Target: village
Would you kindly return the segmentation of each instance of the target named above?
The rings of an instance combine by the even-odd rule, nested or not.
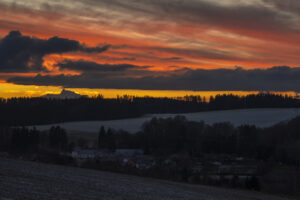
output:
[[[251,189],[258,189],[258,179],[263,169],[258,161],[241,157],[236,157],[229,155],[206,155],[201,158],[191,158],[190,156],[183,154],[176,154],[168,156],[159,156],[145,155],[143,149],[117,149],[114,151],[103,149],[77,149],[72,152],[71,155],[78,167],[93,168],[112,171],[129,173],[137,175],[157,177],[181,181],[187,181],[191,183],[197,183],[215,185],[229,184],[235,187],[251,187]]]

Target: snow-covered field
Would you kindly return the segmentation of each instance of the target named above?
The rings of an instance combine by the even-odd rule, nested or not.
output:
[[[217,188],[205,186],[185,184],[139,177],[85,169],[60,166],[15,160],[11,160],[0,158],[0,200],[27,200],[31,199],[46,200],[52,200],[56,199],[61,200],[97,200],[101,199],[106,200],[288,200],[285,198],[272,196],[256,192],[226,189]]]
[[[35,126],[39,130],[45,130],[49,129],[52,125],[58,125],[67,130],[67,131],[86,132],[94,133],[98,132],[101,126],[110,127],[117,130],[122,129],[128,131],[132,133],[136,132],[140,130],[144,122],[151,120],[153,117],[164,118],[173,117],[178,115],[185,116],[188,120],[195,121],[203,121],[209,124],[220,122],[230,122],[234,125],[237,126],[245,124],[255,125],[259,127],[267,127],[275,124],[282,121],[286,121],[300,115],[300,109],[294,108],[287,109],[255,109],[233,110],[221,111],[201,112],[197,113],[175,114],[153,114],[144,116],[139,118],[105,121],[90,121],[74,122],[62,123],[49,125],[45,125]]]

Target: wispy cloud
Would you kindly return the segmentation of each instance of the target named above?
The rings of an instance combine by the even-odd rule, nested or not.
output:
[[[6,0],[0,2],[0,9],[2,13],[0,17],[0,33],[13,29],[18,29],[31,34],[46,37],[53,34],[74,39],[94,45],[100,42],[106,42],[115,46],[131,47],[130,52],[141,55],[133,60],[129,64],[142,65],[161,65],[158,67],[166,67],[170,65],[176,65],[179,61],[172,60],[161,62],[162,57],[183,57],[186,64],[194,68],[206,68],[227,67],[237,65],[242,65],[248,68],[259,67],[270,67],[274,65],[282,65],[299,66],[299,55],[298,57],[300,38],[300,2],[293,0],[282,1],[278,0],[228,0],[224,1],[208,0],[145,0],[141,1],[127,0],[81,0],[49,1],[44,0],[26,1],[18,1]],[[192,53],[188,53],[183,56],[177,51],[170,51],[170,49],[184,49],[189,52],[201,52],[200,56]],[[147,53],[150,48],[159,56],[148,58]],[[114,48],[115,52],[124,52],[124,48],[118,49]],[[114,56],[107,52],[106,58]],[[118,60],[120,65],[122,60]]]

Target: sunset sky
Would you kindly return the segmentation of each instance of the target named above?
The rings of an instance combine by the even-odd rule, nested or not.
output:
[[[300,91],[300,1],[295,0],[139,0],[31,0],[0,0],[0,97],[22,96],[35,96],[50,92],[54,93],[59,91],[61,87],[74,88],[81,93],[95,94],[103,89],[126,89],[134,94],[138,91],[152,90],[149,94],[161,94],[153,90],[207,91]],[[124,93],[124,90],[103,90],[118,93]]]

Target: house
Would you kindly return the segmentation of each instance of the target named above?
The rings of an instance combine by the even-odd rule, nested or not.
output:
[[[142,155],[144,154],[144,151],[140,149],[116,149],[115,154],[119,156],[130,157]]]
[[[200,162],[199,162],[195,163],[196,164],[192,167],[192,171],[195,175],[195,173],[201,173],[203,170],[203,164]]]
[[[71,156],[73,157],[71,158],[82,159],[94,159],[100,157],[102,157],[107,154],[106,152],[95,150],[77,150],[73,151]]]

